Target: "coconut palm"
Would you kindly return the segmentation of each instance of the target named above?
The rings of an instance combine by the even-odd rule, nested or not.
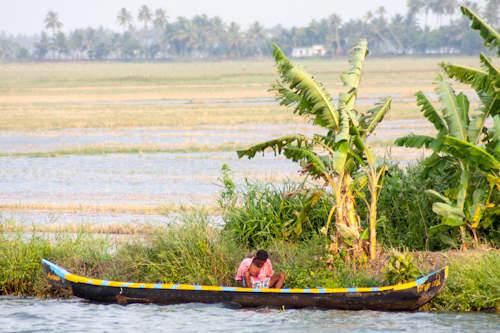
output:
[[[35,50],[34,52],[38,59],[43,59],[48,52],[49,48],[50,42],[47,32],[43,31],[42,31],[41,35],[40,40],[39,42],[34,43]]]
[[[71,33],[69,38],[68,43],[69,48],[73,51],[73,60],[76,56],[77,52],[79,52],[80,59],[81,57],[82,52],[84,48],[83,42],[84,40],[84,33],[83,29],[76,29]]]
[[[420,14],[424,11],[425,5],[425,1],[423,0],[407,0],[408,14],[412,17],[414,18],[415,16]]]
[[[235,54],[237,58],[239,58],[241,54],[241,50],[245,43],[245,40],[240,30],[240,26],[234,22],[231,22],[231,23],[228,29],[228,49],[229,55],[233,54],[234,55]]]
[[[332,42],[335,42],[336,46],[335,53],[338,55],[342,55],[344,52],[341,45],[339,34],[339,28],[342,22],[342,18],[338,15],[337,14],[333,14],[329,16],[329,25],[330,27],[333,31],[333,33],[328,40]]]
[[[485,11],[485,19],[486,21],[491,27],[496,28],[498,27],[500,22],[499,18],[500,12],[500,0],[489,0],[487,3]]]
[[[57,51],[58,55],[59,60],[62,54],[66,54],[67,56],[68,50],[68,41],[66,36],[63,31],[59,31],[52,39],[52,46],[55,51]]]
[[[59,20],[58,14],[57,13],[53,11],[49,11],[44,21],[45,25],[45,29],[52,29],[53,31],[53,35],[55,35],[55,31],[61,28],[63,25]]]
[[[160,8],[155,11],[155,18],[153,22],[154,27],[159,30],[164,28],[165,24],[166,26],[168,16],[166,16],[166,11]]]
[[[123,26],[124,31],[124,33],[128,25],[132,24],[133,20],[133,16],[124,8],[122,8],[118,14],[116,18],[118,20],[115,22],[119,23],[119,25]]]
[[[150,9],[145,5],[143,5],[139,10],[138,17],[138,21],[140,21],[144,22],[144,30],[147,30],[147,24],[153,21],[153,16]]]

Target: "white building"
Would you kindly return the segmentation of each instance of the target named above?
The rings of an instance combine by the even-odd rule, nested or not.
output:
[[[314,45],[311,47],[298,47],[292,48],[292,57],[307,57],[318,56],[322,56],[326,55],[327,52],[323,45]]]

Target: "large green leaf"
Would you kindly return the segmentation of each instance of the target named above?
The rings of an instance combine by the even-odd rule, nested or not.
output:
[[[369,52],[368,51],[367,43],[366,39],[362,39],[356,46],[352,48],[350,52],[352,55],[349,61],[352,65],[352,68],[348,71],[341,74],[340,76],[344,86],[348,86],[352,88],[350,92],[348,92],[352,94],[348,99],[345,104],[350,109],[354,109],[355,99],[357,91],[361,77],[364,61]],[[339,96],[339,101],[343,99]]]
[[[442,111],[449,130],[450,135],[461,140],[466,140],[467,138],[468,127],[466,122],[463,118],[463,112],[460,108],[460,106],[454,92],[449,83],[443,81],[442,77],[438,74],[436,78],[433,83],[436,87],[435,86],[435,90],[438,95],[439,100],[443,103],[443,107]]]
[[[421,111],[426,118],[431,122],[438,131],[437,137],[440,138],[444,136],[449,134],[448,130],[444,122],[428,99],[427,98],[424,93],[420,91],[415,94],[417,98],[417,105],[422,106]]]
[[[440,225],[433,226],[428,229],[429,236],[431,236],[439,232],[442,232],[450,230],[452,227],[448,225],[444,224],[438,224]]]
[[[305,168],[309,174],[316,178],[321,177],[326,173],[328,169],[327,164],[327,158],[323,156],[317,154],[309,148],[298,148],[290,146],[284,149],[284,154],[287,158],[291,159],[295,162],[304,162]]]
[[[492,169],[496,170],[500,170],[500,162],[496,160],[494,156],[490,155],[484,148],[478,147],[470,143],[453,137],[448,136],[444,138],[445,143],[451,146],[456,148],[456,151],[460,153],[460,158],[465,157],[462,161],[474,168],[478,166],[482,167],[482,169],[487,170]]]
[[[311,140],[301,135],[291,135],[272,140],[253,146],[245,150],[237,151],[238,157],[239,159],[246,155],[250,159],[254,157],[256,153],[260,152],[264,152],[268,148],[273,150],[275,154],[281,154],[284,148],[294,143],[297,147],[308,146]]]
[[[472,21],[471,28],[477,30],[479,30],[480,34],[484,41],[484,45],[492,50],[494,48],[499,46],[500,42],[500,34],[496,30],[491,27],[476,14],[466,6],[461,6],[461,10],[464,15]]]
[[[422,135],[418,135],[410,134],[410,135],[396,139],[394,143],[398,146],[402,146],[414,148],[420,148],[424,147],[428,149],[431,149],[436,152],[441,152],[443,149],[443,144],[438,139],[431,137]]]
[[[491,79],[488,74],[488,72],[464,66],[451,64],[447,61],[443,61],[440,65],[448,76],[450,78],[454,78],[462,83],[471,85],[476,91],[483,91],[491,95],[495,92],[491,83]]]
[[[435,213],[446,218],[450,218],[462,221],[464,215],[463,211],[446,203],[445,203],[438,202],[433,204],[432,209]]]
[[[281,76],[282,80],[290,85],[290,90],[295,90],[295,93],[299,94],[310,109],[309,112],[318,116],[325,122],[327,128],[334,129],[338,129],[339,125],[339,115],[332,102],[331,96],[326,91],[322,85],[314,80],[312,76],[305,71],[303,67],[293,65],[286,57],[279,47],[273,44],[273,55],[276,61],[278,71]],[[280,89],[275,90],[278,95],[281,94]]]
[[[500,112],[500,101],[481,91],[477,93],[479,97],[482,102],[482,104],[478,110],[480,113],[475,115],[469,125],[469,133],[468,131],[469,142],[475,145],[479,143],[480,138],[480,134],[484,128],[484,124],[487,118],[495,115]]]
[[[489,74],[489,79],[492,85],[493,85],[493,88],[497,93],[500,89],[500,71],[491,61],[491,60],[482,53],[480,55],[480,59],[482,64],[484,68],[488,70]]]
[[[390,98],[382,103],[378,103],[376,107],[368,111],[363,118],[366,127],[360,129],[361,137],[363,139],[370,135],[376,127],[383,119],[385,115],[390,109],[391,105],[392,98]]]
[[[453,204],[452,203],[449,198],[448,198],[433,190],[426,190],[423,192],[427,194],[443,201],[449,205]]]

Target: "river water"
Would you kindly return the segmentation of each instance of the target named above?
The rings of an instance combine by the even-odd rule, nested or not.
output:
[[[410,332],[498,332],[500,325],[500,314],[452,312],[405,312],[345,311],[308,309],[280,311],[276,309],[258,308],[242,308],[219,304],[203,304],[195,303],[175,305],[152,305],[134,304],[125,306],[113,304],[109,305],[93,303],[78,299],[63,300],[59,299],[44,299],[3,296],[0,300],[0,332],[205,332],[209,331],[222,332],[252,332],[273,331],[288,332],[399,332],[403,331]]]

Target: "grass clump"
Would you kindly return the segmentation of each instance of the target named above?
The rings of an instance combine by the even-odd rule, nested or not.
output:
[[[430,306],[439,309],[449,309],[467,311],[473,310],[494,309],[500,310],[500,252],[496,250],[492,251],[481,251],[472,256],[452,258],[450,264],[449,276],[444,289],[430,304]]]
[[[251,180],[245,178],[242,185],[236,185],[231,179],[232,174],[229,166],[225,165],[222,168],[222,175],[220,179],[223,188],[219,196],[219,204],[223,210],[224,230],[232,239],[248,247],[253,248],[260,244],[267,244],[273,241],[304,241],[318,234],[318,230],[325,225],[331,203],[325,199],[320,200],[310,211],[302,226],[302,232],[298,234],[293,232],[294,223],[306,204],[308,196],[308,190],[304,187],[306,182],[298,183],[287,179],[281,185]]]
[[[123,271],[123,278],[136,281],[154,281],[166,283],[181,283],[215,285],[231,285],[235,275],[235,268],[239,262],[241,249],[231,240],[220,233],[206,212],[200,211],[195,211],[188,213],[182,214],[167,227],[152,227],[145,233],[145,243],[126,243],[115,257],[122,261]]]

